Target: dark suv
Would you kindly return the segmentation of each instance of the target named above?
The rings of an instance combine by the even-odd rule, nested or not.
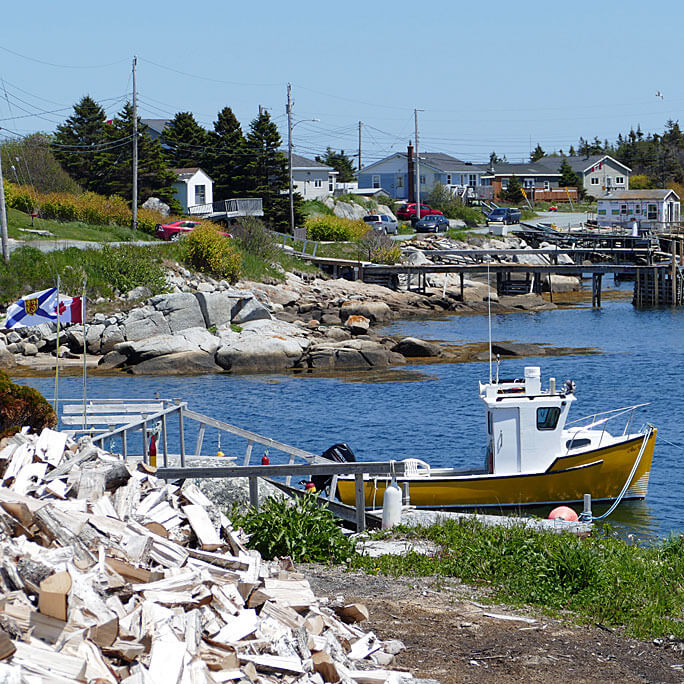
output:
[[[488,227],[490,223],[515,224],[520,223],[521,215],[521,211],[513,208],[496,208],[486,216],[486,220],[485,222]]]

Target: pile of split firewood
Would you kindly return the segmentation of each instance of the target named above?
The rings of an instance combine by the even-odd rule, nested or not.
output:
[[[96,447],[86,437],[75,443],[63,433],[46,429],[38,436],[20,433],[0,443],[0,589],[0,683],[124,682],[128,684],[189,684],[235,682],[338,682],[365,684],[410,679],[410,674],[388,670],[402,643],[382,640],[356,626],[369,616],[364,606],[316,599],[305,577],[295,571],[289,559],[267,562],[244,546],[245,538],[193,483],[167,484],[142,464],[129,463]]]

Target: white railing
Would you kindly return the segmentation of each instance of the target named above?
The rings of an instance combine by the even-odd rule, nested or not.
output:
[[[264,216],[262,198],[242,198],[240,199],[231,199],[205,204],[192,205],[188,207],[188,214],[196,216],[202,216],[219,215],[222,217],[229,218],[241,216]]]

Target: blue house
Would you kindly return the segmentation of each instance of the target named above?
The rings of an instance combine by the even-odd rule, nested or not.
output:
[[[475,195],[485,198],[491,198],[491,181],[483,176],[488,176],[488,166],[463,161],[443,153],[424,153],[420,152],[420,191],[422,199],[437,185],[443,185],[462,196],[471,196]],[[383,188],[393,199],[414,201],[415,177],[415,161],[413,157],[413,146],[409,144],[407,153],[396,153],[361,169],[358,173],[359,188]]]

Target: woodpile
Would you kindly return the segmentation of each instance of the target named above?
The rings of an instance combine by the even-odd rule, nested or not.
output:
[[[126,461],[93,446],[87,437],[75,442],[62,433],[46,429],[38,436],[21,433],[0,443],[0,684],[55,682],[63,684],[82,682],[140,684],[197,684],[285,682],[371,684],[412,679],[410,674],[387,669],[403,646],[399,641],[384,642],[357,626],[369,616],[364,606],[315,598],[307,580],[288,559],[266,562],[255,551],[246,549],[244,534],[189,480],[180,486],[156,478],[152,469]]]

